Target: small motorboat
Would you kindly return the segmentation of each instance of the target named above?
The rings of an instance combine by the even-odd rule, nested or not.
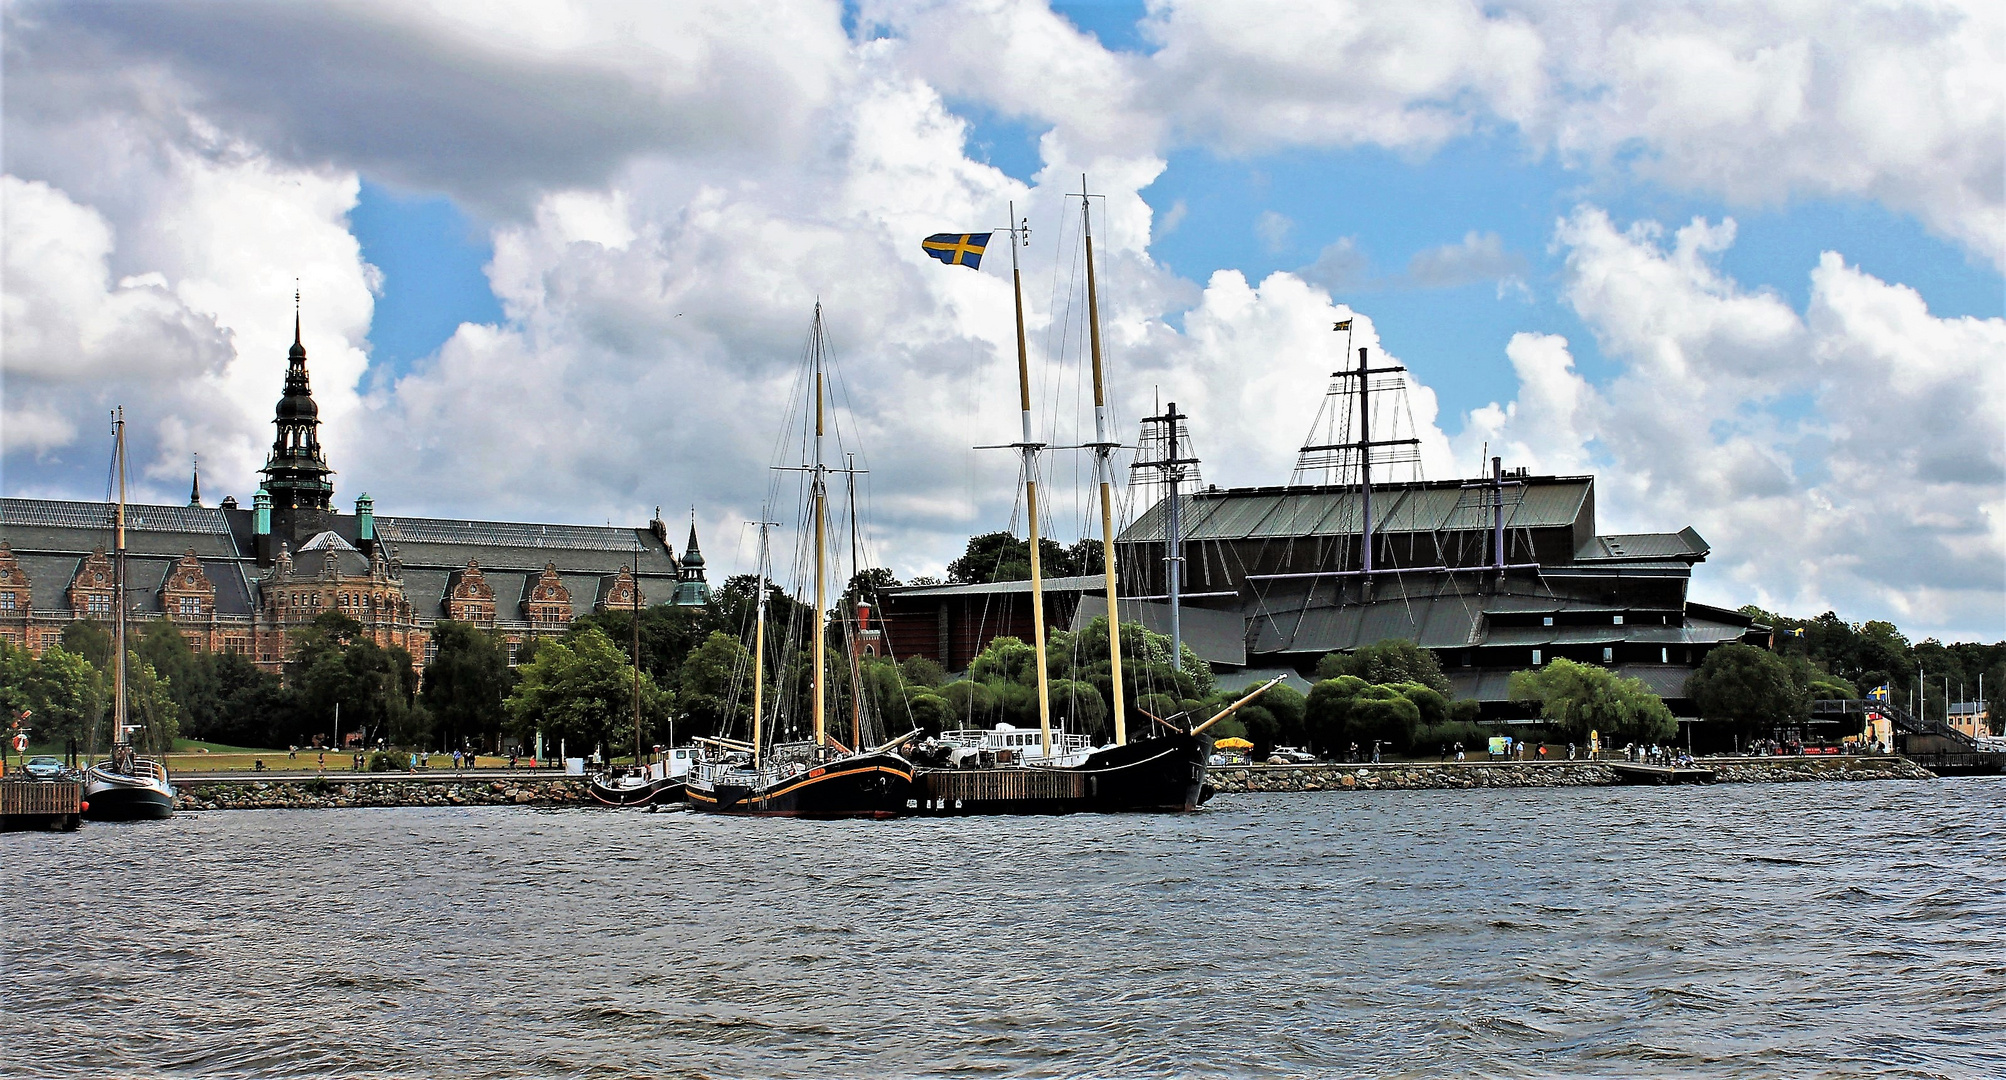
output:
[[[587,785],[590,796],[601,805],[616,807],[645,807],[684,801],[686,797],[685,784],[693,758],[692,748],[670,750],[665,756],[658,754],[657,760],[641,768],[630,768],[615,772],[610,770],[590,777]]]

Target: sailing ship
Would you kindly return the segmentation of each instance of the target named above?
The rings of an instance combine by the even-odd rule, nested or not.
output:
[[[692,759],[690,750],[672,751],[665,757],[660,746],[655,747],[655,761],[648,762],[644,759],[641,707],[641,667],[640,628],[641,594],[638,587],[631,591],[632,604],[631,619],[632,712],[634,724],[634,750],[633,767],[615,772],[609,759],[606,770],[587,778],[587,794],[598,804],[613,807],[649,807],[682,801],[685,791],[685,777]],[[634,551],[633,576],[639,582],[639,545],[637,541]]]
[[[138,756],[130,736],[139,727],[130,723],[126,676],[127,654],[126,541],[125,530],[125,451],[124,424],[121,406],[114,418],[114,457],[117,491],[113,519],[114,537],[113,586],[114,595],[113,672],[113,741],[107,759],[90,764],[85,771],[84,815],[93,820],[159,820],[173,815],[176,791],[162,762]]]
[[[813,421],[812,460],[804,469],[809,475],[808,523],[804,531],[813,538],[810,701],[814,735],[811,743],[769,746],[765,728],[765,665],[769,569],[768,521],[759,522],[757,597],[753,622],[751,740],[743,741],[722,737],[697,740],[711,752],[693,766],[685,785],[686,796],[695,810],[732,815],[821,818],[891,818],[907,812],[915,766],[898,752],[918,731],[880,745],[864,746],[860,715],[847,747],[829,734],[826,714],[829,693],[826,620],[828,568],[828,478],[832,470],[824,460],[825,414],[825,341],[821,304],[817,302],[811,328],[809,350]]]
[[[1120,446],[1110,438],[1091,229],[1091,201],[1083,178],[1081,201],[1096,440],[1083,447],[1093,451],[1101,524],[1101,542],[1111,670],[1112,743],[1090,749],[1053,729],[1043,596],[1037,460],[1045,444],[1034,441],[1028,356],[1018,255],[1030,231],[1010,206],[1010,239],[1020,400],[1021,441],[1008,445],[1019,452],[1027,513],[1039,728],[1037,741],[1004,729],[983,735],[984,746],[968,746],[970,732],[949,733],[934,767],[921,767],[916,781],[920,811],[932,814],[1017,814],[1077,812],[1174,812],[1195,810],[1212,792],[1206,783],[1209,746],[1202,732],[1275,684],[1270,682],[1198,726],[1182,726],[1169,719],[1152,717],[1156,727],[1132,740],[1127,726],[1114,529],[1112,452]],[[1145,421],[1168,423],[1171,434],[1165,459],[1151,464],[1166,471],[1171,501],[1170,604],[1174,663],[1181,663],[1175,502],[1186,463],[1176,451],[1177,416],[1174,404],[1166,415]],[[985,757],[981,751],[992,736],[1007,743]]]

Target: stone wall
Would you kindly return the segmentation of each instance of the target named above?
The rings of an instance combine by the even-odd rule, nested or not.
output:
[[[1618,782],[1608,763],[1585,761],[1513,762],[1420,762],[1358,765],[1227,766],[1211,768],[1208,779],[1221,793],[1290,791],[1607,786]],[[1715,770],[1717,782],[1745,783],[1820,780],[1925,779],[1934,775],[1903,757],[1840,757],[1709,758],[1700,764]]]
[[[449,782],[398,780],[322,780],[317,778],[293,781],[225,782],[179,781],[177,809],[185,811],[228,809],[304,809],[366,807],[520,805],[539,806],[566,806],[592,803],[583,781],[575,779],[514,779]]]

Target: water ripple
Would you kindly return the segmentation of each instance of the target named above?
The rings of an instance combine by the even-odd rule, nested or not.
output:
[[[1227,796],[1196,816],[815,823],[512,808],[211,812],[155,823],[3,837],[5,1076],[266,1077],[968,1077],[1677,1076],[1958,1077],[2006,1073],[2006,780],[1912,783]]]

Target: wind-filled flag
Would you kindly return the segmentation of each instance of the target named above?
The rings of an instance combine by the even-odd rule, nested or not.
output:
[[[1352,327],[1352,319],[1345,319],[1334,324],[1333,331],[1349,331]]]
[[[1891,687],[1887,684],[1883,684],[1882,686],[1875,688],[1869,692],[1869,697],[1878,700],[1888,700],[1891,695]]]
[[[980,262],[992,233],[974,234],[937,234],[927,237],[922,243],[923,250],[930,256],[948,265],[959,265],[979,269]]]

